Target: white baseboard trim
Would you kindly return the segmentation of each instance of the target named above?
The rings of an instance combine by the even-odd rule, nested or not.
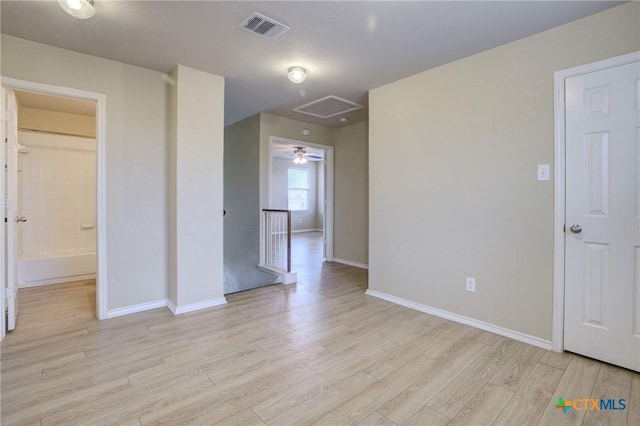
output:
[[[334,257],[332,261],[335,262],[359,268],[368,270],[369,269],[369,265],[367,264],[356,262],[351,261]]]
[[[273,278],[278,277],[282,274],[287,272],[287,271],[283,269],[277,268],[264,264],[258,264],[257,266],[259,270],[270,274],[274,276],[275,277]]]
[[[166,299],[163,299],[155,301],[149,302],[108,310],[106,317],[108,319],[122,316],[141,312],[154,309],[162,308],[167,306],[168,300]]]
[[[227,302],[225,297],[221,297],[198,302],[187,305],[177,306],[170,301],[167,302],[167,307],[175,314],[173,315],[178,315],[199,310],[221,305],[226,304]]]
[[[225,304],[227,303],[226,298],[222,297],[220,298],[212,299],[183,306],[177,307],[170,301],[168,299],[164,299],[113,309],[108,310],[106,317],[108,319],[141,312],[164,307],[167,307],[176,315]]]
[[[96,274],[80,275],[69,277],[60,278],[30,282],[25,282],[20,280],[18,284],[18,288],[25,288],[42,286],[58,284],[78,281],[82,281],[96,278]]]
[[[288,272],[283,274],[278,278],[281,278],[283,286],[284,285],[297,284],[297,272],[293,271],[294,272]]]
[[[285,285],[294,284],[297,282],[297,272],[294,271],[290,272],[277,268],[262,264],[258,265],[258,269],[262,271],[270,274],[275,276],[273,284],[280,283]]]
[[[304,229],[300,230],[291,230],[291,233],[295,233],[312,232],[321,232],[324,230],[320,229]]]
[[[474,327],[486,331],[506,337],[544,349],[548,350],[552,350],[552,342],[550,341],[498,326],[446,311],[390,295],[373,290],[368,289],[365,294],[412,309],[442,318]]]

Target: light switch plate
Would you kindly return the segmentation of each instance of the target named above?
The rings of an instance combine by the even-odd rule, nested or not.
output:
[[[540,181],[549,181],[550,179],[550,165],[548,164],[539,164],[537,167],[537,180]]]
[[[475,278],[466,277],[466,291],[475,293],[476,291],[476,283]]]

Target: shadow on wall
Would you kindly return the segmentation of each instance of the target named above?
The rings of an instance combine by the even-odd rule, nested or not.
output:
[[[276,277],[258,269],[260,250],[260,231],[259,220],[260,216],[259,197],[259,135],[260,115],[255,115],[225,128],[224,141],[224,206],[227,212],[224,218],[224,293],[228,294],[272,284]]]
[[[259,252],[260,237],[259,232],[259,227],[249,226],[244,227],[244,230],[240,230],[237,224],[231,223],[229,227],[225,224],[225,236],[226,234],[226,228],[231,228],[236,229],[233,236],[235,248],[233,252],[229,253],[225,250],[224,277],[224,292],[227,294],[238,292],[273,284],[277,277],[262,271],[257,268],[258,258],[253,262],[247,264],[247,252]],[[225,222],[230,221],[234,221],[232,213],[229,213],[225,218]]]

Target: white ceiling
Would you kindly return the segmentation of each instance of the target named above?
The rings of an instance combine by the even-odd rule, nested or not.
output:
[[[367,119],[368,90],[460,58],[522,38],[617,5],[622,2],[600,1],[414,1],[410,2],[392,1],[119,1],[95,0],[96,16],[87,20],[77,20],[66,14],[55,1],[2,1],[0,7],[2,33],[72,50],[166,72],[181,64],[225,77],[225,121],[227,125],[262,111],[329,126],[339,126],[338,116],[322,120],[292,112],[293,108],[329,95],[335,95],[366,106],[361,110],[345,114],[351,123]],[[238,25],[254,11],[290,26],[291,30],[272,42],[237,29]],[[302,66],[308,69],[308,79],[296,86],[286,79],[286,69],[291,66]]]

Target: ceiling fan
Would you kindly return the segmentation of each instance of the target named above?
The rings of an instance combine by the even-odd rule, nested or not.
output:
[[[294,158],[293,162],[298,165],[305,164],[309,159],[314,160],[322,160],[324,156],[313,153],[307,154],[305,148],[300,146],[296,146],[294,150]]]

